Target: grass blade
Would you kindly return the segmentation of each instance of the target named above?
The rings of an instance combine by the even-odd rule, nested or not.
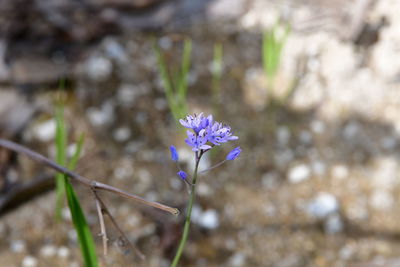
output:
[[[60,166],[65,166],[66,162],[66,155],[65,151],[66,143],[66,131],[64,121],[64,113],[62,105],[58,105],[56,109],[55,115],[56,125],[56,134],[55,138],[56,144],[56,161]],[[61,212],[63,204],[64,197],[65,191],[65,182],[64,175],[60,173],[56,173],[56,196],[55,213],[56,221],[61,221]]]

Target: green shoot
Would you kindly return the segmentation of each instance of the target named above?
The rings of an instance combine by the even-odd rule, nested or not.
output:
[[[212,66],[211,70],[212,74],[212,93],[214,108],[214,112],[216,115],[220,102],[221,104],[221,84],[223,57],[223,48],[222,44],[218,43],[217,42],[214,46],[214,50]]]
[[[188,75],[190,67],[191,61],[192,42],[188,38],[184,42],[182,61],[180,68],[177,72],[173,73],[168,69],[164,56],[161,52],[159,47],[156,44],[154,47],[155,52],[157,56],[158,66],[165,90],[167,101],[170,109],[173,115],[174,119],[178,122],[180,118],[184,117],[187,113],[187,91]]]
[[[270,29],[264,32],[263,39],[262,50],[263,64],[264,70],[266,74],[269,81],[272,82],[279,68],[280,61],[281,57],[282,49],[286,41],[287,37],[289,33],[289,26],[284,27],[278,19],[276,24]]]
[[[60,212],[62,203],[62,197],[66,194],[68,204],[71,214],[73,223],[78,235],[79,242],[85,266],[88,267],[97,267],[98,263],[97,258],[94,241],[77,196],[71,184],[68,179],[68,177],[63,174],[58,173],[56,179],[58,187],[57,188],[57,200],[56,204],[59,205],[55,211]],[[56,139],[57,163],[63,166],[66,166],[66,148],[67,142],[64,118],[63,106],[60,103],[57,108],[56,117]],[[75,167],[81,152],[84,140],[83,135],[81,135],[77,144],[77,148],[68,165],[68,169],[74,169]]]

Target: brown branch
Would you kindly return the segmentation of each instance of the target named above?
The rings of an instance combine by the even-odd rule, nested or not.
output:
[[[133,194],[128,193],[124,191],[109,185],[93,180],[88,179],[61,166],[49,159],[40,154],[29,149],[23,146],[8,140],[0,139],[0,146],[16,152],[21,153],[27,156],[33,160],[68,176],[78,182],[90,188],[91,189],[95,189],[107,191],[117,194],[125,198],[131,199],[146,205],[163,210],[175,215],[179,215],[179,210],[162,204],[161,203],[149,201],[142,198]]]
[[[97,201],[100,203],[102,211],[103,212],[106,214],[107,214],[115,228],[118,230],[121,235],[122,238],[128,243],[132,250],[134,250],[139,256],[143,261],[145,258],[144,254],[141,253],[130,241],[126,235],[120,227],[112,215],[109,211],[105,204],[102,200],[98,195],[96,190],[93,187],[92,191]]]
[[[102,236],[103,246],[103,254],[105,258],[107,255],[107,242],[108,240],[105,227],[104,219],[103,214],[103,210],[94,190],[92,190],[93,194],[95,194],[95,198],[96,206],[98,214],[100,226],[101,231],[100,235]]]

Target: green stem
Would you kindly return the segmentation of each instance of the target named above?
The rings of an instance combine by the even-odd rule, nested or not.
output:
[[[195,195],[196,182],[198,170],[199,161],[201,156],[199,157],[198,158],[196,153],[196,164],[194,172],[193,177],[191,188],[190,196],[188,204],[188,208],[183,231],[182,237],[180,241],[179,246],[172,263],[170,267],[176,267],[179,261],[184,249],[188,236],[190,227],[191,219],[192,208],[193,206]]]

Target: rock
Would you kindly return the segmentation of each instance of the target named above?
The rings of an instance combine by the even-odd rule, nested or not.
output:
[[[392,194],[387,190],[382,189],[378,189],[373,192],[373,193],[370,199],[370,202],[371,206],[378,210],[383,211],[388,211],[393,207],[394,203],[394,198]]]
[[[336,234],[342,232],[344,226],[340,215],[336,213],[328,216],[324,223],[324,229],[327,234]]]
[[[55,256],[56,252],[57,252],[57,248],[53,245],[46,245],[41,248],[40,253],[43,257],[47,257],[46,258]]]
[[[12,240],[10,246],[11,251],[14,253],[20,253],[25,251],[26,249],[26,244],[24,240]]]
[[[267,81],[266,76],[262,68],[252,68],[247,70],[245,75],[244,82],[243,90],[244,98],[245,102],[252,107],[257,110],[262,110],[266,106],[267,100]]]
[[[91,56],[85,63],[85,71],[91,80],[98,82],[101,82],[107,80],[110,76],[112,72],[113,67],[111,62],[108,58],[101,56]]]
[[[28,255],[24,257],[22,263],[22,267],[34,267],[38,265],[38,262],[36,258],[30,255]]]
[[[213,209],[208,209],[210,210],[203,211],[200,206],[196,205],[193,207],[192,214],[192,218],[193,222],[206,229],[211,230],[218,228],[219,224],[219,220],[217,211]]]
[[[59,248],[57,252],[58,257],[63,258],[67,258],[69,256],[70,252],[68,248],[64,246],[63,246]]]
[[[349,173],[349,172],[348,168],[344,165],[337,165],[333,166],[331,171],[332,175],[332,177],[339,179],[343,179],[348,177]]]
[[[42,142],[48,142],[54,139],[56,128],[56,123],[54,119],[50,119],[46,121],[36,125],[32,130],[32,136]]]
[[[291,134],[288,128],[289,127],[281,126],[277,129],[276,133],[277,139],[279,144],[283,146],[287,145],[290,139]]]
[[[123,142],[128,141],[131,136],[131,132],[130,128],[126,127],[120,127],[116,129],[115,129],[113,133],[113,136],[115,140],[119,142]]]
[[[301,165],[297,165],[291,168],[288,173],[288,178],[291,183],[298,183],[306,180],[310,178],[311,171],[309,166],[305,164],[299,164]]]
[[[113,101],[106,101],[101,107],[101,108],[92,107],[88,108],[86,113],[91,124],[95,126],[103,126],[110,123],[114,121],[114,106],[112,102]]]
[[[325,192],[320,192],[309,204],[307,208],[307,212],[312,216],[321,219],[326,218],[326,217],[339,211],[339,204],[335,196],[329,193]]]
[[[245,266],[246,260],[246,255],[243,253],[237,252],[239,253],[236,253],[229,258],[228,265],[226,266],[231,266],[236,267]]]

